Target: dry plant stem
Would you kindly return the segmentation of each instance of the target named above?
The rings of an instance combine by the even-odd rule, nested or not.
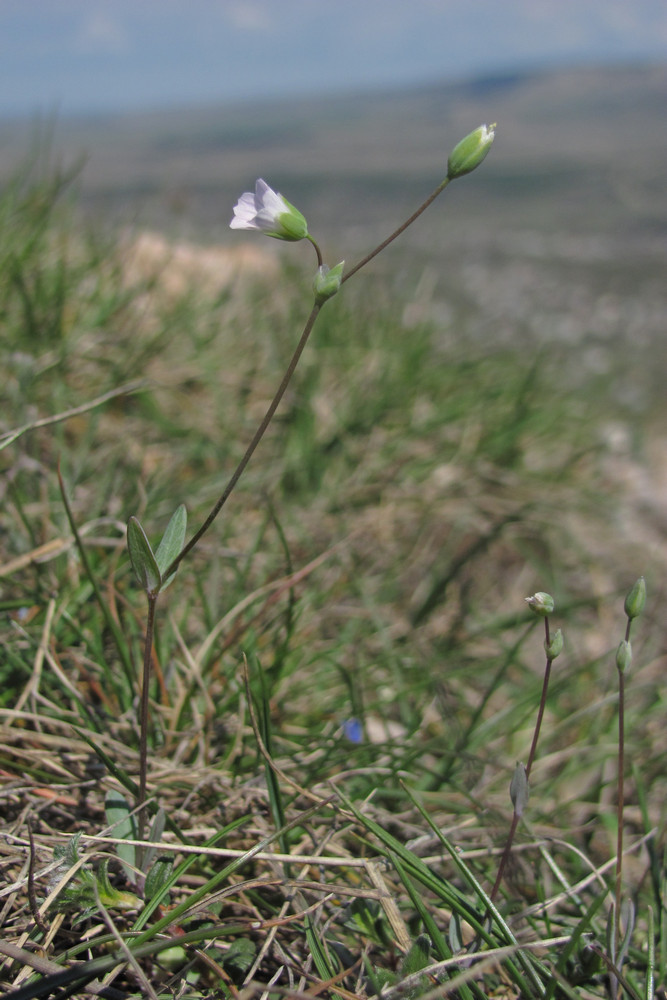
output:
[[[148,596],[148,611],[144,647],[142,693],[141,697],[140,720],[139,771],[139,787],[137,799],[138,812],[137,817],[137,837],[140,841],[144,839],[145,819],[145,809],[147,785],[147,757],[150,680],[156,607],[158,594],[150,592]],[[137,847],[138,868],[142,869],[143,855],[144,851],[143,847]]]
[[[35,867],[35,848],[32,830],[30,823],[28,822],[27,827],[29,838],[30,850],[28,874],[28,896],[30,912],[36,925],[44,936],[45,938],[48,933],[48,928],[43,920],[38,907],[35,889],[34,871]]]
[[[531,769],[535,758],[540,731],[545,709],[551,670],[553,659],[547,657],[539,708],[528,760],[526,767],[526,779],[529,779]],[[510,828],[498,869],[496,877],[489,899],[494,902],[497,896],[511,852],[513,841],[519,821],[520,816],[515,810]],[[545,643],[547,649],[550,644],[550,634],[548,617],[544,617],[545,629]]]

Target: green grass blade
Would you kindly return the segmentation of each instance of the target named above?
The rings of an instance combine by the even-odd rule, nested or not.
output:
[[[328,951],[323,943],[313,922],[310,914],[306,914],[304,918],[304,928],[307,942],[317,970],[321,978],[327,981],[335,977],[338,971],[330,961]]]
[[[453,954],[446,939],[434,919],[422,896],[416,889],[412,881],[405,871],[400,861],[396,855],[391,855],[391,859],[397,873],[410,898],[415,909],[422,921],[424,928],[430,939],[436,955],[442,961],[451,958]],[[478,1000],[482,1000],[484,995],[474,982],[471,987],[464,983],[459,990],[459,994],[462,1000],[473,1000],[473,989]]]
[[[575,953],[584,934],[588,932],[596,915],[606,900],[606,893],[602,892],[593,899],[586,912],[573,931],[569,941],[560,954],[554,970],[554,975],[547,985],[545,1000],[552,1000],[556,989],[565,978],[565,972],[568,963]]]

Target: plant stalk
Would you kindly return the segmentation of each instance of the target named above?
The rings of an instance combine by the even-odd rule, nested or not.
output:
[[[277,391],[252,439],[226,487],[204,522],[164,572],[164,579],[171,575],[207,531],[225,504],[245,469],[266,431],[283,397],[309,338],[321,307],[315,303],[312,309],[293,355]],[[343,275],[341,284],[348,280],[404,232],[426,210],[449,183],[447,176],[413,214],[374,249]],[[322,260],[318,245],[309,237],[316,251],[320,265]]]
[[[618,962],[621,943],[621,901],[622,889],[623,855],[624,793],[625,750],[624,724],[625,706],[625,676],[623,671],[619,669],[618,734],[617,821],[617,833],[615,879],[614,922],[614,961]],[[629,643],[632,619],[628,618],[625,634],[625,641]]]
[[[212,524],[232,492],[264,435],[283,397],[309,338],[321,307],[316,304],[312,309],[298,343],[281,382],[264,416],[242,458],[238,464],[226,487],[204,522],[164,572],[163,576],[166,580],[177,568],[181,562],[195,546]]]
[[[540,702],[532,741],[526,768],[526,779],[529,779],[531,769],[535,759],[538,741],[546,705],[549,682],[553,659],[547,656]],[[520,816],[515,809],[508,835],[498,868],[496,878],[490,894],[490,900],[495,903],[510,855]],[[549,649],[550,641],[549,619],[545,616],[544,620],[545,628],[545,647]]]
[[[144,644],[143,673],[140,714],[139,775],[139,786],[137,798],[137,839],[140,841],[144,839],[146,812],[148,737],[150,677],[151,673],[156,607],[159,593],[148,592],[148,611]],[[142,865],[144,848],[137,846],[138,867],[142,870]]]
[[[355,274],[381,252],[392,242],[400,236],[433,202],[449,183],[449,179],[447,176],[414,213],[389,236],[344,274],[341,284],[345,282]]]

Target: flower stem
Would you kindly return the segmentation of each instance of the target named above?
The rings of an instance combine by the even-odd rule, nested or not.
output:
[[[549,682],[553,659],[547,655],[545,670],[539,707],[526,769],[526,779],[530,777],[530,772],[535,759],[538,741],[546,705]],[[515,808],[510,828],[498,868],[496,878],[489,899],[494,902],[497,896],[511,852],[514,838],[520,817]],[[548,617],[544,617],[545,630],[545,645],[547,649],[550,644],[550,634]]]
[[[614,956],[616,961],[620,950],[621,928],[620,924],[621,918],[622,871],[623,861],[623,833],[624,811],[624,675],[619,672],[618,742],[618,769],[617,792],[617,834],[615,880],[615,898],[614,929],[615,949]]]
[[[621,943],[621,908],[623,857],[624,785],[625,756],[624,752],[625,678],[624,671],[619,670],[618,731],[617,822],[617,834],[615,880],[614,931],[614,960],[620,967],[619,954]],[[629,642],[632,620],[628,617],[625,634],[625,642]]]
[[[164,572],[164,578],[170,576],[210,527],[231,494],[266,431],[285,392],[307,342],[321,307],[316,302],[309,316],[298,344],[279,387],[269,406],[265,415],[229,482],[204,522]],[[397,238],[426,210],[449,183],[449,178],[445,178],[415,212],[389,236],[342,276],[341,284],[349,279]],[[320,247],[309,234],[308,239],[314,247],[318,258],[319,266],[323,265]]]
[[[495,902],[504,874],[510,855],[514,838],[520,817],[516,810],[513,814],[511,825],[498,868],[496,879],[489,897],[491,903]]]
[[[398,237],[426,210],[449,183],[449,178],[446,177],[437,187],[432,193],[412,215],[388,237],[343,275],[341,284],[349,279],[358,271],[368,263]]]
[[[318,267],[323,266],[323,257],[320,248],[318,244],[312,236],[309,234],[305,237],[312,245],[314,247],[317,257],[318,263]]]
[[[252,439],[223,492],[218,499],[205,521],[163,573],[163,578],[167,579],[177,568],[180,563],[194,547],[212,524],[232,492],[265,433],[283,397],[308,340],[321,307],[316,304],[312,309],[298,343],[280,384],[265,414]]]
[[[526,777],[529,778],[531,769],[534,762],[540,731],[545,709],[551,670],[553,660],[547,656],[540,703],[532,742],[526,767]],[[545,617],[544,621],[545,627],[545,644],[548,648],[550,642],[549,617]]]
[[[145,808],[147,788],[147,761],[150,677],[151,673],[155,616],[158,593],[148,592],[148,611],[145,637],[144,641],[143,674],[140,715],[139,776],[139,787],[136,804],[138,809],[137,816],[137,840],[143,840],[144,834],[146,814]],[[142,868],[143,848],[137,847],[137,868]]]

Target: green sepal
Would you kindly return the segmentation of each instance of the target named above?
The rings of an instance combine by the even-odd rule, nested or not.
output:
[[[128,520],[127,533],[127,544],[132,567],[139,582],[148,595],[155,596],[159,592],[162,581],[160,570],[155,556],[146,535],[137,518],[133,516]]]
[[[616,665],[619,673],[624,674],[630,668],[632,661],[632,651],[630,641],[624,640],[619,645],[616,654]]]
[[[627,595],[624,604],[624,609],[627,617],[631,620],[640,615],[643,610],[646,598],[646,585],[644,577],[639,577]]]
[[[543,592],[537,592],[530,597],[524,599],[531,609],[537,616],[546,617],[554,611],[555,603],[553,598],[550,594]]]
[[[167,579],[163,578],[165,572],[169,566],[177,557],[182,550],[185,538],[187,523],[187,513],[185,505],[181,504],[177,507],[172,516],[156,551],[155,557],[162,581],[160,590],[164,590],[173,580],[176,574],[175,570]]]
[[[481,163],[488,153],[494,138],[496,124],[490,126],[484,125],[473,131],[456,145],[449,156],[447,177],[450,181],[458,177],[463,176],[473,170]]]
[[[559,656],[563,648],[564,642],[561,629],[557,629],[550,637],[549,643],[545,640],[544,646],[546,654],[549,660],[553,661]]]
[[[301,212],[281,195],[280,196],[286,207],[287,211],[280,213],[277,218],[280,228],[267,234],[286,241],[300,241],[308,236],[308,228],[306,219]]]
[[[333,267],[330,268],[325,265],[321,265],[318,269],[313,282],[313,288],[316,304],[321,305],[338,292],[341,284],[343,274],[344,262],[343,260]]]

